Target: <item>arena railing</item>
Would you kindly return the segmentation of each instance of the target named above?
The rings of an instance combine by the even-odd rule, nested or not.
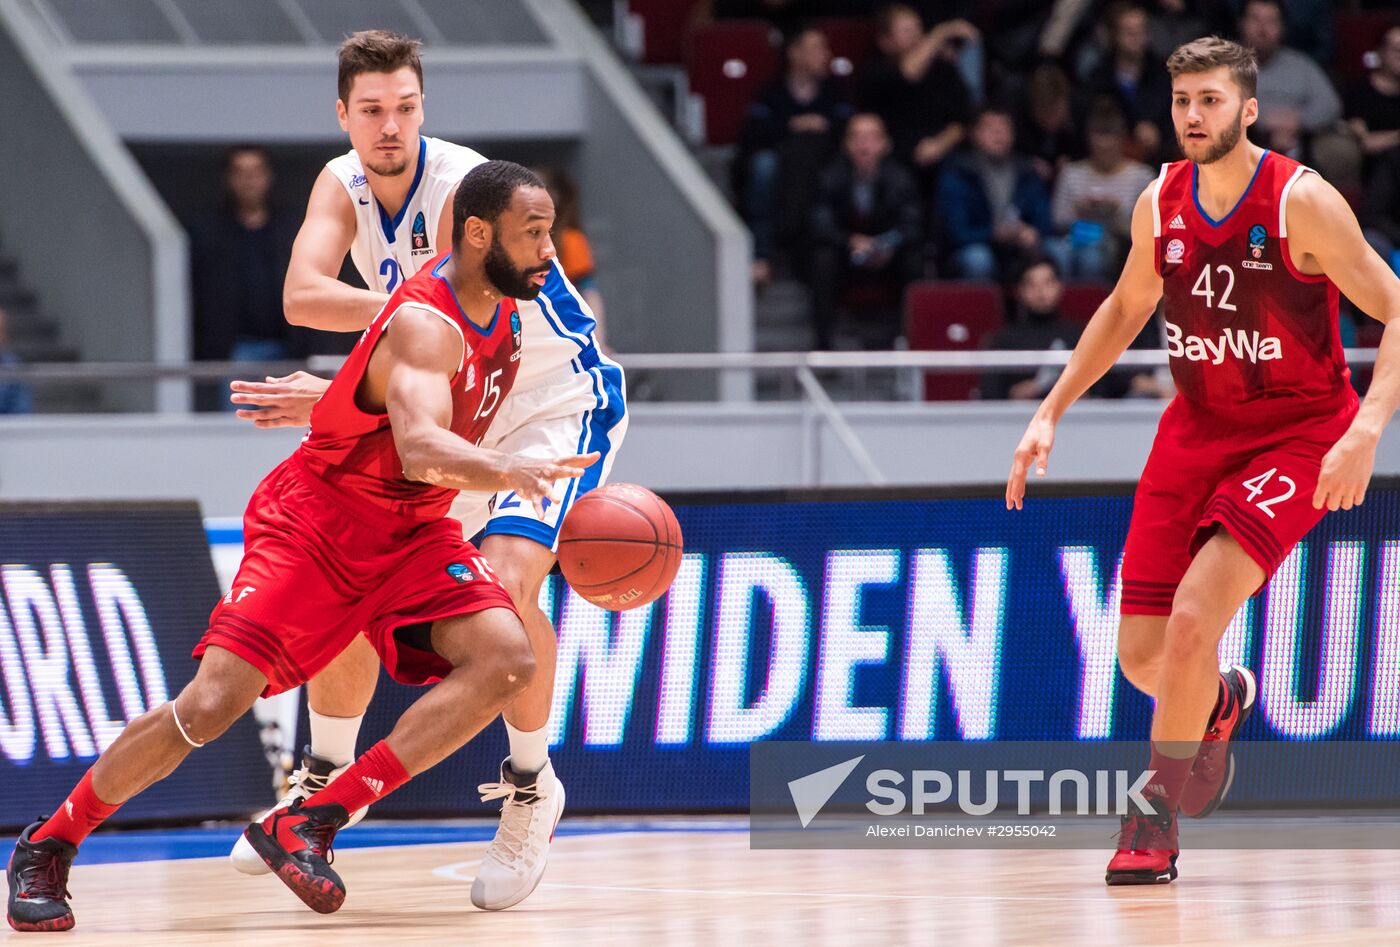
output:
[[[811,406],[814,424],[825,423],[870,484],[880,485],[888,482],[827,387],[834,373],[894,372],[904,383],[895,387],[909,400],[922,400],[923,373],[1029,369],[1064,366],[1072,353],[1065,350],[951,352],[942,351],[714,353],[641,353],[617,355],[616,360],[636,378],[647,372],[704,371],[750,377],[760,373],[785,375],[796,382],[797,399]],[[333,375],[344,361],[343,356],[315,356],[304,361],[159,363],[155,362],[52,363],[0,366],[0,382],[20,381],[41,387],[77,384],[183,382],[224,382],[232,378],[258,379],[303,370],[326,376]],[[1168,364],[1166,351],[1158,349],[1126,351],[1111,370],[1160,369]],[[1351,366],[1364,367],[1375,364],[1376,349],[1348,349],[1344,351]]]

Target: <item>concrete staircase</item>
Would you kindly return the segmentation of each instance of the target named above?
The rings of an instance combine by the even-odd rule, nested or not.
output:
[[[11,349],[26,363],[53,362],[77,362],[81,356],[77,349],[63,342],[59,323],[43,315],[38,298],[23,282],[13,259],[4,255],[0,247],[0,307],[7,312]],[[35,385],[35,408],[38,413],[88,413],[102,410],[101,386],[93,383],[52,382]]]

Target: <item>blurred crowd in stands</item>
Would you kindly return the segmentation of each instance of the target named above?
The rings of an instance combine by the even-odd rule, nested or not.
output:
[[[908,333],[908,285],[925,280],[989,281],[1004,290],[1013,315],[971,347],[1071,347],[1083,322],[1057,317],[1054,286],[1112,283],[1126,256],[1133,203],[1163,162],[1178,159],[1165,58],[1177,44],[1210,33],[1238,39],[1258,54],[1260,118],[1249,134],[1256,143],[1314,166],[1350,199],[1373,246],[1400,271],[1400,11],[1392,4],[1340,12],[1326,0],[965,0],[932,0],[879,6],[836,0],[710,0],[693,10],[688,35],[765,26],[773,46],[772,78],[756,89],[737,123],[732,170],[734,199],[753,234],[757,291],[776,279],[799,279],[811,288],[814,346],[886,348]],[[1043,377],[985,376],[977,390],[984,397],[1040,397]],[[1158,395],[1160,379],[1147,374],[1114,384],[1104,395]],[[725,74],[753,76],[754,62],[728,63]],[[1344,314],[1343,339],[1354,345],[1357,325]]]

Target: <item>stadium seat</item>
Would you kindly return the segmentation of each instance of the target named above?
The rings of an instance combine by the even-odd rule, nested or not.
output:
[[[1364,60],[1365,54],[1376,49],[1388,28],[1400,22],[1400,13],[1383,10],[1338,10],[1335,14],[1335,66],[1340,83],[1344,88],[1350,84],[1364,80],[1368,72]]]
[[[1112,285],[1095,281],[1087,281],[1081,282],[1069,281],[1064,284],[1064,292],[1060,307],[1062,315],[1069,320],[1087,323],[1112,289]]]
[[[640,17],[643,23],[643,62],[650,64],[678,64],[683,61],[686,31],[698,0],[628,0],[628,10],[634,15]]]
[[[859,75],[861,68],[876,52],[874,26],[869,18],[857,17],[830,17],[817,20],[815,24],[826,36],[833,56],[832,70],[835,75],[848,80]]]
[[[994,282],[968,281],[922,281],[910,284],[905,295],[905,316],[906,336],[911,350],[972,351],[981,349],[987,340],[1002,325],[1004,318],[1004,301],[1001,288]],[[924,400],[967,400],[975,396],[981,373],[925,372]]]
[[[698,28],[691,33],[688,44],[687,67],[692,90],[704,98],[707,138],[709,144],[730,144],[737,140],[747,107],[761,87],[778,72],[778,54],[774,46],[771,27],[762,20],[735,20],[718,22]]]

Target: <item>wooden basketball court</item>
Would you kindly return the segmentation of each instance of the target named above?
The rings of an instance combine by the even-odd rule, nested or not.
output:
[[[1108,851],[751,851],[740,823],[667,819],[648,830],[569,835],[557,837],[545,882],[529,900],[503,913],[480,912],[469,903],[470,882],[486,843],[454,843],[339,850],[334,861],[350,890],[343,910],[327,917],[310,912],[273,877],[241,877],[221,857],[76,866],[71,883],[78,928],[55,943],[106,945],[196,944],[259,947],[323,938],[327,944],[443,943],[640,944],[955,944],[959,945],[1338,944],[1400,943],[1400,853],[1392,851],[1186,851],[1179,862],[1183,877],[1169,886],[1109,889],[1101,882]],[[47,936],[6,932],[7,943],[39,943]]]

